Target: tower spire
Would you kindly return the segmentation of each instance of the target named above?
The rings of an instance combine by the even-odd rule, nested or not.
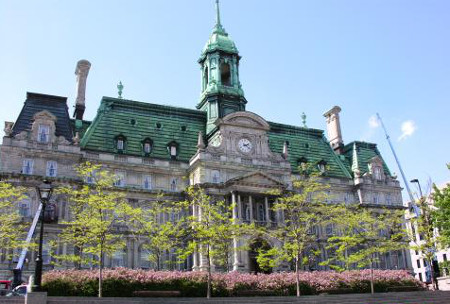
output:
[[[221,27],[220,13],[219,0],[216,0],[216,26]]]

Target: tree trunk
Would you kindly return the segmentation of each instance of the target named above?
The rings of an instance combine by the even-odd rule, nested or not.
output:
[[[371,259],[370,264],[370,282],[371,292],[373,295],[375,291],[374,290],[374,276],[373,263]]]
[[[299,267],[299,256],[297,256],[295,260],[296,276],[296,292],[297,297],[300,297],[301,293],[300,292],[300,284]]]
[[[99,282],[98,297],[101,298],[102,296],[102,292],[103,274],[103,249],[101,245],[100,254],[99,271]]]
[[[211,270],[210,255],[209,244],[207,247],[207,272],[208,270],[207,279],[207,297],[208,299],[211,298]]]

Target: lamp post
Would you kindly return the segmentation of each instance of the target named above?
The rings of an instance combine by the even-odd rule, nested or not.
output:
[[[35,273],[33,291],[41,291],[42,271],[43,266],[42,253],[43,242],[44,222],[44,218],[45,210],[46,206],[50,199],[52,194],[52,189],[51,182],[45,179],[42,184],[36,188],[38,195],[38,197],[42,205],[40,217],[41,224],[40,231],[38,252],[36,260]]]
[[[422,200],[423,195],[419,180],[417,179],[413,179],[409,182],[413,183],[417,183],[419,188],[420,197]]]

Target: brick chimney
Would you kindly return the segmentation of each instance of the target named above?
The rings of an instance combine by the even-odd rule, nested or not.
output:
[[[344,143],[343,142],[340,124],[340,120],[339,113],[341,112],[341,108],[338,106],[334,106],[334,107],[322,115],[326,118],[327,126],[327,131],[328,139],[332,148],[336,153],[341,154],[343,150]]]
[[[82,120],[85,109],[85,100],[86,84],[87,78],[91,65],[90,61],[84,60],[80,60],[77,64],[75,72],[77,78],[76,89],[76,95],[75,108],[73,116],[77,119]]]

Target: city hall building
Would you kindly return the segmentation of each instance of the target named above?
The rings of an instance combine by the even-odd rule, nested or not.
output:
[[[122,98],[119,85],[119,97],[103,97],[95,117],[84,117],[85,108],[98,102],[85,102],[86,83],[91,65],[86,59],[76,64],[77,95],[75,101],[59,96],[28,92],[21,113],[4,124],[4,138],[0,148],[1,174],[2,180],[29,188],[28,197],[20,203],[19,211],[25,222],[31,223],[38,206],[38,199],[34,189],[45,178],[50,179],[54,185],[64,185],[76,179],[75,166],[87,161],[100,164],[117,175],[116,187],[124,190],[130,203],[134,205],[157,199],[157,194],[163,192],[168,199],[183,200],[186,185],[202,185],[209,194],[237,204],[236,217],[242,221],[271,226],[283,221],[283,216],[272,211],[271,207],[276,198],[267,194],[270,189],[289,190],[301,164],[308,164],[320,171],[322,181],[330,185],[330,200],[376,208],[403,208],[401,190],[398,180],[391,173],[375,144],[357,141],[344,143],[340,125],[340,109],[337,105],[323,114],[328,136],[321,130],[269,121],[255,113],[246,111],[247,100],[240,80],[239,69],[242,60],[237,48],[221,24],[217,7],[216,24],[198,60],[201,68],[201,94],[197,102],[193,100],[191,109],[131,100]],[[130,238],[124,250],[106,258],[105,267],[152,268],[142,241]],[[69,218],[69,202],[61,195],[54,195],[45,217],[50,223],[46,225],[44,241],[57,240],[61,221]],[[255,254],[260,240],[254,240],[249,250],[235,250],[232,263],[234,270],[253,272],[258,269]],[[377,267],[384,269],[411,269],[408,250],[389,253],[380,257]],[[325,269],[317,263],[327,259],[326,236],[333,233],[333,226],[317,229],[319,258],[304,266],[306,270]],[[176,256],[168,251],[162,264],[166,267],[187,270],[203,269],[204,261],[198,254],[180,263],[164,263],[176,260]],[[17,258],[5,260],[5,252],[0,252],[1,277],[10,277]],[[34,270],[35,253],[30,252],[24,270]],[[48,269],[52,267],[48,246],[44,246],[44,263]],[[56,252],[62,254],[73,251],[69,244],[60,244]],[[70,113],[68,108],[74,104],[74,112]],[[269,240],[264,240],[270,246],[276,246]]]

